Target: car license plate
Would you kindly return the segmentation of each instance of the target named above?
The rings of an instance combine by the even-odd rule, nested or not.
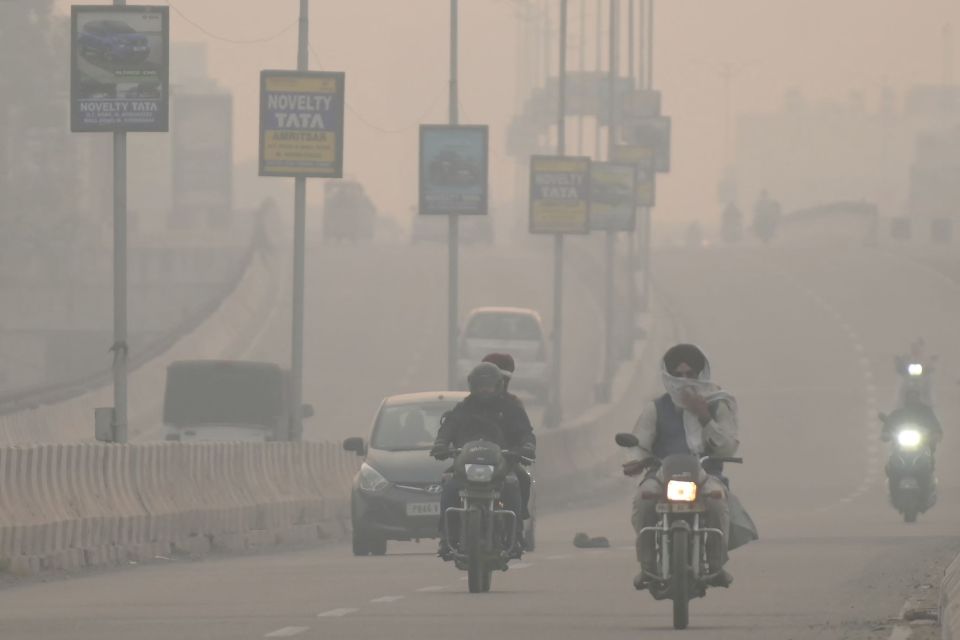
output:
[[[408,516],[440,516],[440,502],[431,502],[429,503],[408,503],[406,507]]]
[[[700,503],[693,502],[695,503],[658,503],[656,506],[656,513],[688,513],[703,512],[706,508]]]

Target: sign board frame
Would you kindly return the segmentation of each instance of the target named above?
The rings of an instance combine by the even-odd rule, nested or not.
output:
[[[262,70],[260,79],[259,175],[268,177],[343,178],[344,155],[345,72],[274,70]],[[268,122],[272,115],[276,124]]]
[[[615,145],[610,156],[614,162],[632,164],[637,168],[637,188],[636,203],[638,207],[653,207],[656,203],[656,185],[655,150],[649,147],[634,145]]]
[[[590,174],[591,158],[584,156],[557,156],[535,155],[530,157],[529,232],[533,234],[588,234],[590,230]],[[573,199],[565,193],[560,197],[538,196],[538,187],[541,191],[551,185],[572,190]],[[556,185],[539,184],[547,174],[552,174],[554,178],[546,180]]]
[[[621,231],[632,232],[636,229],[637,166],[633,164],[608,162],[593,162],[591,166],[590,187],[590,230],[613,232]]]
[[[72,132],[169,132],[169,72],[170,30],[169,7],[150,5],[71,5],[71,83],[70,106]],[[145,28],[159,26],[159,31]]]
[[[420,125],[418,165],[419,169],[418,206],[418,215],[458,215],[475,216],[488,214],[489,198],[489,130],[487,125],[431,125]]]

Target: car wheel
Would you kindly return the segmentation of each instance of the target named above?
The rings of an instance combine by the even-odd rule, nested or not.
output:
[[[370,553],[375,556],[382,556],[386,554],[387,548],[387,540],[383,537],[373,537],[368,541]]]
[[[366,536],[355,527],[352,536],[352,548],[354,556],[365,556],[371,553],[370,547]]]

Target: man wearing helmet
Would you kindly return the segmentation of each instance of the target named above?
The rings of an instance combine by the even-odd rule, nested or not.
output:
[[[739,445],[736,415],[736,402],[733,397],[711,382],[709,361],[698,347],[688,344],[678,344],[667,351],[661,363],[661,373],[666,392],[645,408],[633,430],[640,443],[635,459],[624,464],[624,474],[630,477],[644,473],[648,458],[662,459],[674,454],[733,456]],[[723,540],[714,535],[707,538],[707,553],[710,564],[716,571],[712,586],[729,586],[733,578],[722,568],[727,559],[730,519],[727,488],[719,477],[720,469],[711,469],[701,476],[703,494],[714,496],[706,499],[706,525],[724,532]],[[639,486],[634,502],[632,523],[637,534],[637,554],[642,570],[633,583],[639,589],[649,586],[650,576],[656,574],[656,556],[652,535],[640,536],[641,529],[655,525],[657,520],[656,505],[659,496],[663,490],[662,478],[655,472],[649,472]]]
[[[503,374],[495,364],[481,363],[472,370],[468,377],[469,395],[443,416],[431,454],[438,459],[448,458],[450,450],[460,448],[468,442],[483,439],[531,458],[535,455],[535,441],[530,424],[519,419],[516,412],[506,409],[503,394]],[[445,513],[447,509],[458,505],[460,486],[454,480],[444,483],[441,499],[441,513]],[[520,498],[518,485],[509,482],[504,485],[501,497],[507,509],[520,512]],[[447,536],[450,540],[458,540],[459,532],[452,529],[457,526],[454,518]],[[449,549],[442,536],[439,555],[449,559]]]

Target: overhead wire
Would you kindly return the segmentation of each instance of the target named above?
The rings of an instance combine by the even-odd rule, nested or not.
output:
[[[216,40],[228,43],[241,45],[262,43],[275,40],[294,28],[298,23],[297,19],[294,20],[279,31],[271,35],[267,36],[248,39],[241,39],[231,38],[219,35],[212,32],[199,23],[189,17],[173,3],[168,3],[172,10],[181,18],[207,36]]]

